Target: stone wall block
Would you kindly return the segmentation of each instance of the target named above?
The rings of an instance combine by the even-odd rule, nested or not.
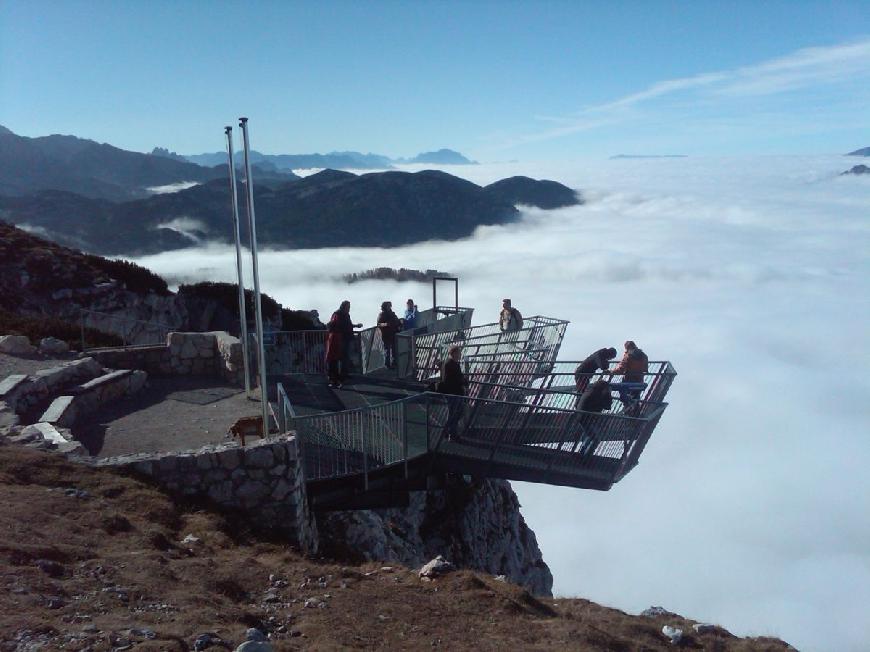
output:
[[[294,485],[282,478],[276,484],[270,496],[275,500],[284,500],[294,489]]]
[[[255,504],[270,494],[270,487],[262,482],[252,480],[248,480],[239,486],[235,493],[238,498],[245,504]]]
[[[157,472],[162,475],[167,475],[173,472],[177,469],[177,461],[175,457],[170,455],[166,455],[156,460],[157,468]]]
[[[208,496],[213,500],[219,504],[227,504],[233,501],[234,493],[233,483],[227,480],[213,484],[208,489]]]
[[[275,466],[269,470],[269,474],[273,476],[283,476],[286,474],[288,467],[284,464],[280,464]]]
[[[270,446],[260,446],[249,448],[245,456],[245,464],[246,468],[265,469],[271,468],[275,462],[273,453]]]
[[[212,454],[205,453],[196,456],[196,465],[198,469],[203,470],[207,470],[211,469],[216,465],[214,457]]]
[[[228,479],[229,475],[227,471],[223,469],[218,468],[214,468],[205,472],[203,475],[204,480],[206,483],[210,483],[221,482]]]
[[[132,467],[135,472],[148,476],[152,476],[154,472],[154,463],[151,461],[141,461],[133,464]]]
[[[225,450],[219,451],[216,455],[219,465],[223,468],[231,471],[236,469],[241,464],[241,453],[239,448],[230,448]]]
[[[199,489],[202,484],[201,476],[197,473],[193,472],[188,472],[182,476],[181,483],[186,487],[193,487]]]
[[[147,373],[140,370],[135,370],[130,378],[129,393],[137,393],[143,388],[147,380]]]
[[[182,360],[191,359],[197,357],[197,351],[196,347],[192,341],[186,340],[183,344],[180,351],[179,355]]]

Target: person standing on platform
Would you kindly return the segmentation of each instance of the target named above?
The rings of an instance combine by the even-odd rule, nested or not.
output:
[[[406,308],[403,320],[403,330],[409,331],[413,331],[417,326],[418,319],[419,315],[418,308],[414,303],[413,299],[409,298],[406,303]]]
[[[347,380],[353,368],[351,360],[354,350],[356,352],[354,328],[361,328],[363,323],[353,323],[350,316],[350,301],[346,300],[341,303],[339,309],[332,315],[338,322],[338,330],[341,334],[342,345],[341,364],[341,378],[342,382]]]
[[[395,368],[395,344],[396,334],[401,328],[401,322],[398,317],[392,309],[392,302],[386,301],[381,304],[381,311],[378,316],[377,321],[377,325],[380,331],[384,350],[384,358],[385,366],[389,369]]]
[[[448,441],[455,441],[458,435],[457,427],[464,410],[464,399],[467,382],[461,369],[460,361],[462,348],[458,345],[453,345],[449,349],[447,358],[441,366],[441,377],[437,387],[438,392],[447,395],[448,416],[444,429],[444,435]]]

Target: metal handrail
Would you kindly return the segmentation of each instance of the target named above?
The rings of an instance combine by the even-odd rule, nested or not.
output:
[[[309,480],[362,474],[366,487],[370,471],[399,463],[407,463],[409,458],[431,453],[442,454],[522,467],[541,468],[581,476],[592,473],[604,482],[614,482],[619,472],[627,472],[627,460],[636,461],[631,455],[636,443],[653,432],[647,425],[660,417],[667,404],[643,401],[636,414],[582,412],[572,409],[523,402],[454,396],[426,392],[387,403],[333,413],[299,416],[291,419],[293,428],[304,445],[306,476]],[[464,413],[457,433],[466,443],[464,453],[445,438],[450,416],[456,409]],[[417,427],[416,442],[409,442],[409,432]],[[434,440],[429,436],[433,427],[440,433]],[[417,452],[409,453],[412,443]],[[422,424],[413,417],[426,419]]]
[[[413,375],[421,381],[437,372],[446,355],[447,350],[451,345],[460,344],[464,350],[473,349],[472,358],[484,355],[498,356],[522,354],[531,362],[537,364],[552,362],[557,356],[569,321],[540,316],[532,316],[525,321],[524,328],[514,331],[502,331],[499,323],[491,323],[460,330],[437,333],[414,339],[415,354]],[[492,349],[484,352],[482,348]],[[533,356],[531,352],[540,353]]]

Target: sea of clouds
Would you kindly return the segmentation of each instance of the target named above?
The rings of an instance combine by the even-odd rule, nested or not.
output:
[[[324,318],[349,297],[354,319],[372,325],[382,299],[401,306],[410,295],[423,307],[431,303],[430,286],[379,281],[345,285],[336,276],[380,266],[440,269],[461,276],[460,304],[476,307],[475,323],[495,321],[502,297],[510,297],[525,315],[542,314],[571,319],[560,358],[577,360],[599,348],[633,339],[654,359],[671,359],[679,374],[668,398],[670,405],[635,471],[607,493],[513,483],[555,578],[556,595],[584,597],[634,613],[654,604],[699,620],[718,623],[741,635],[775,635],[808,650],[865,650],[870,637],[870,399],[870,327],[870,178],[837,175],[856,162],[843,156],[588,160],[573,163],[482,165],[446,169],[481,184],[516,174],[555,179],[582,190],[585,205],[555,211],[525,210],[521,221],[507,226],[479,228],[473,237],[454,243],[434,242],[392,249],[341,249],[262,252],[260,258],[262,288],[288,307],[318,309]],[[234,280],[233,250],[222,245],[152,256],[137,261],[176,280]]]

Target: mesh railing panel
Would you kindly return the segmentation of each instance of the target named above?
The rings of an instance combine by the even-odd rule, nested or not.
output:
[[[289,425],[301,440],[307,479],[318,479],[365,474],[427,452],[540,472],[546,482],[546,473],[554,469],[563,474],[576,474],[578,478],[590,475],[603,482],[612,482],[623,469],[635,442],[652,432],[647,424],[660,415],[667,404],[640,403],[636,414],[612,413],[593,414],[550,405],[425,393],[395,402],[344,412],[291,418]]]
[[[542,368],[554,361],[558,353],[568,322],[547,317],[533,316],[524,320],[524,328],[516,331],[501,331],[498,322],[459,330],[426,334],[415,338],[415,376],[417,380],[425,380],[437,374],[450,346],[457,344],[463,348],[463,357],[467,359],[489,358],[490,362],[500,361],[523,360]]]

